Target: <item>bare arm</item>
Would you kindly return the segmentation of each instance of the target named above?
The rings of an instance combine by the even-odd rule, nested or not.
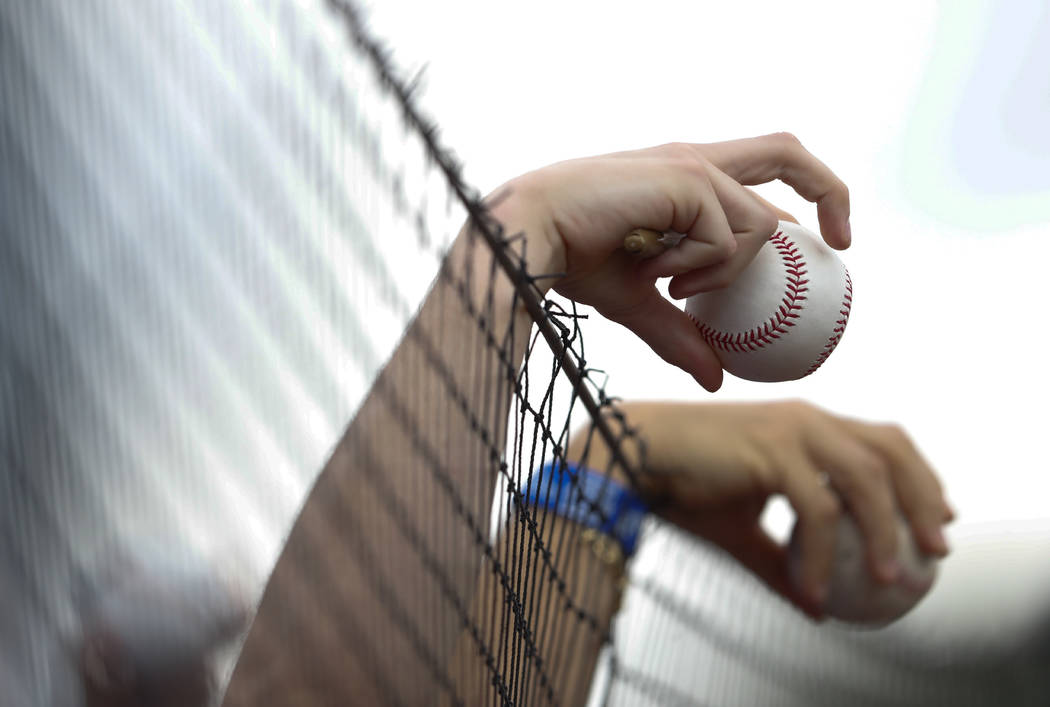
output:
[[[553,703],[571,705],[584,704],[591,688],[594,671],[602,648],[609,642],[612,617],[618,612],[626,582],[626,561],[616,540],[552,513],[530,508],[528,519],[523,522],[512,514],[509,522],[502,526],[493,548],[502,563],[510,568],[523,561],[518,555],[518,542],[524,538],[526,547],[537,559],[534,578],[518,594],[528,600],[529,637],[538,651],[532,669],[522,671],[522,682],[515,696],[522,703],[543,702],[547,692],[554,696]],[[590,423],[573,433],[565,452],[565,459],[628,484],[608,446]],[[484,664],[478,660],[472,640],[465,633],[457,644],[451,667],[460,685],[483,686],[488,683]],[[506,605],[509,595],[498,583],[483,575],[479,577],[473,612],[487,623],[499,619],[499,610]],[[639,460],[635,436],[621,449],[635,466]],[[549,566],[540,562],[536,540],[552,552]],[[483,692],[467,693],[467,704],[483,704]],[[535,537],[523,531],[529,519],[536,522]],[[619,421],[609,421],[616,434],[622,433]]]
[[[272,576],[228,690],[226,704],[418,703],[453,692],[462,675],[456,654],[472,654],[485,667],[480,677],[501,692],[507,690],[499,655],[491,655],[472,608],[479,569],[498,577],[508,558],[501,546],[487,547],[488,514],[504,448],[508,407],[531,321],[515,299],[510,281],[494,266],[488,250],[461,233],[441,277],[326,466],[308,498]],[[676,297],[724,285],[748,263],[776,224],[776,214],[734,180],[756,183],[783,178],[818,204],[827,239],[841,242],[849,209],[844,185],[792,138],[769,136],[720,146],[676,145],[560,163],[513,181],[514,195],[500,204],[496,216],[513,232],[527,233],[529,273],[564,272],[557,290],[631,329],[668,362],[683,369],[711,391],[721,384],[721,364],[680,309],[662,298],[654,285],[657,277],[670,277]],[[635,226],[688,234],[675,250],[641,265],[622,250],[623,237]],[[572,595],[567,600],[601,630],[618,603],[615,583],[593,582],[586,609]],[[551,689],[584,690],[598,643],[568,654],[580,657],[577,667],[562,669],[565,682],[552,671],[543,679]],[[554,556],[568,577],[608,571],[578,546]],[[498,630],[523,631],[520,614]],[[532,643],[558,633],[540,630]]]
[[[447,259],[445,269],[320,476],[306,503],[270,580],[226,695],[226,705],[355,703],[386,704],[396,695],[405,704],[423,704],[427,689],[451,682],[447,658],[470,615],[471,597],[483,556],[475,533],[487,533],[489,511],[502,453],[511,385],[521,361],[531,321],[514,296],[510,281],[494,268],[488,248],[464,230]],[[532,241],[530,267],[537,272],[549,267],[540,243]],[[491,331],[497,338],[495,344],[484,339]]]

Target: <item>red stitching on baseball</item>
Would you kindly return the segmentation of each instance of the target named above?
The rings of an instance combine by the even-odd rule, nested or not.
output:
[[[757,350],[771,343],[790,327],[794,326],[808,291],[808,283],[805,259],[794,243],[780,230],[770,240],[781,257],[787,270],[787,279],[785,293],[775,314],[765,323],[745,332],[733,333],[721,332],[699,321],[691,314],[687,313],[703,337],[713,348],[736,352]],[[820,365],[821,359],[812,370]],[[848,319],[848,305],[845,315]],[[845,319],[840,322],[844,328]],[[829,349],[825,357],[831,353]]]
[[[833,330],[833,333],[826,343],[821,353],[805,375],[809,375],[817,370],[835,349],[841,339],[848,321],[852,303],[852,286],[851,279],[847,270],[846,275],[846,289],[843,297],[842,308],[840,311],[841,318],[836,321],[836,326]]]

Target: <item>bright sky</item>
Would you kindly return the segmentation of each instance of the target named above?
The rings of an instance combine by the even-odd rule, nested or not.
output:
[[[469,179],[486,192],[519,173],[557,160],[678,140],[706,142],[787,130],[845,179],[851,190],[854,246],[843,255],[855,285],[854,310],[844,340],[822,371],[798,383],[770,385],[729,379],[715,400],[802,398],[844,414],[903,423],[941,473],[964,522],[1046,519],[1050,476],[1043,438],[1050,387],[1044,365],[1049,339],[1042,318],[1050,220],[1050,42],[1050,10],[1038,0],[995,5],[991,2],[865,4],[833,2],[533,2],[525,5],[466,0],[439,3],[386,0],[372,3],[373,27],[392,42],[398,64],[413,69],[428,64],[423,105],[442,127],[444,139],[464,161]],[[586,330],[589,355],[613,375],[613,392],[625,397],[709,399],[687,376],[669,368],[620,328],[592,321]],[[815,210],[784,186],[774,186],[762,192],[815,229]]]

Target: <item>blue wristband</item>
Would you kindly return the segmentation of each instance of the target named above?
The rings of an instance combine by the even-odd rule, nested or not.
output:
[[[585,467],[555,461],[545,465],[535,472],[530,483],[523,484],[521,492],[526,504],[552,511],[563,517],[612,537],[620,544],[625,557],[630,557],[635,551],[642,523],[648,508],[633,491],[608,477]]]

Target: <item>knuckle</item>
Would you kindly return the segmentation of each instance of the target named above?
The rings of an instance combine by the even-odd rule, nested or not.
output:
[[[524,202],[536,199],[542,196],[546,187],[546,182],[551,179],[551,174],[545,170],[536,170],[515,177],[506,184],[508,195],[512,198]]]
[[[909,457],[917,457],[919,453],[915,446],[913,441],[908,433],[900,426],[894,423],[889,423],[880,426],[879,431],[880,436],[886,446],[904,453]]]
[[[795,419],[804,420],[813,417],[816,412],[816,408],[810,403],[801,399],[791,399],[782,401],[777,404],[784,414],[790,418]]]
[[[693,145],[686,142],[676,141],[664,144],[659,148],[664,152],[676,159],[685,162],[697,162],[698,155]]]
[[[701,180],[705,183],[710,183],[710,177],[708,172],[706,163],[702,160],[686,155],[675,159],[676,167],[688,176],[695,179]]]
[[[849,189],[844,182],[836,178],[827,189],[826,194],[832,197],[844,206],[848,206],[850,202],[850,196]]]
[[[814,520],[823,525],[830,526],[837,523],[842,511],[840,502],[829,491],[821,494],[814,499],[812,511]]]
[[[880,433],[884,438],[893,443],[902,444],[911,443],[908,435],[900,425],[896,423],[886,423],[879,425]]]
[[[732,236],[720,240],[715,246],[716,253],[723,261],[729,259],[731,255],[735,252],[736,247]],[[731,274],[728,279],[732,279]]]
[[[792,133],[784,131],[772,134],[773,139],[776,140],[782,149],[793,151],[800,149],[803,147],[801,140]]]
[[[888,464],[882,459],[875,455],[866,455],[861,460],[858,467],[865,481],[872,484],[878,484],[887,485],[890,479],[890,472]]]

